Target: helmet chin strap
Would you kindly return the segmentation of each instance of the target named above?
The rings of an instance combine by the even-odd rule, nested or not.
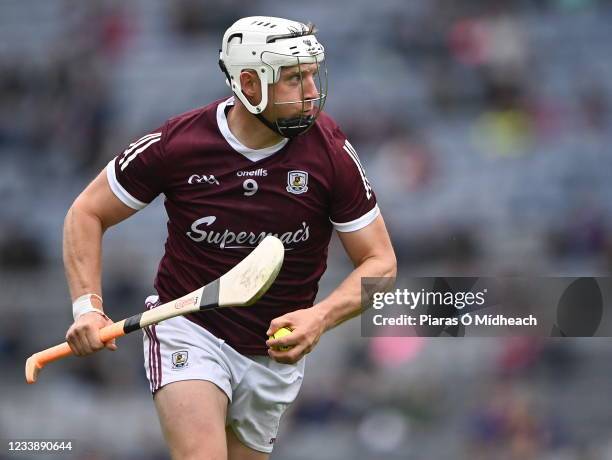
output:
[[[309,129],[315,121],[313,116],[289,118],[279,119],[274,123],[271,122],[264,117],[260,112],[259,114],[254,114],[257,119],[267,127],[281,136],[287,138],[293,138],[303,133]]]

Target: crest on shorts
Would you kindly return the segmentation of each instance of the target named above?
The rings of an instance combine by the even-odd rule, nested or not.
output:
[[[300,194],[305,193],[308,189],[308,172],[298,170],[288,171],[287,184],[286,190],[291,193],[296,194]]]
[[[188,351],[186,350],[181,350],[172,354],[172,365],[173,369],[178,369],[186,367],[188,364]]]

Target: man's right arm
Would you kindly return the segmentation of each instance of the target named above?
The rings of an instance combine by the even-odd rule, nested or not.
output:
[[[102,237],[106,229],[124,220],[137,212],[118,199],[110,188],[105,170],[103,170],[76,199],[67,213],[64,224],[63,247],[63,257],[66,275],[72,301],[85,294],[95,294],[101,297],[101,257]],[[101,314],[91,312],[80,315],[67,331],[66,339],[74,354],[80,356],[86,355],[102,349],[105,345],[100,341],[98,330],[113,322]],[[91,300],[94,307],[103,311],[102,302],[93,296]],[[116,348],[113,340],[105,346],[112,350]]]

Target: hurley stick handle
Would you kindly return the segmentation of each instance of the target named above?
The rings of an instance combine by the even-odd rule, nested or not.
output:
[[[36,353],[29,357],[26,363],[26,379],[27,383],[31,384],[36,382],[38,374],[43,367],[47,364],[65,357],[72,355],[72,351],[68,343],[65,342]],[[115,338],[125,335],[123,326],[126,320],[122,320],[100,329],[100,340],[105,343]]]

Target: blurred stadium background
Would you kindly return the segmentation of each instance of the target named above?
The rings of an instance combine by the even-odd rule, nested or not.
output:
[[[612,52],[612,4],[603,0],[382,0],[312,0],[308,2],[163,0],[91,1],[0,0],[0,270],[0,438],[71,438],[81,459],[167,459],[142,366],[140,336],[123,338],[118,352],[54,364],[32,388],[23,383],[22,367],[26,356],[61,339],[72,319],[61,261],[61,236],[64,214],[77,194],[116,153],[169,116],[229,94],[216,63],[222,31],[238,17],[261,13],[317,23],[327,54],[330,85],[327,111],[337,119],[357,149],[375,189],[395,245],[402,275],[609,275],[612,265]],[[272,459],[319,459],[612,459],[612,345],[608,339],[362,339],[357,319],[327,334],[309,358],[301,397],[285,418]],[[116,320],[138,311],[151,288],[166,229],[161,198],[129,221],[109,231],[105,239],[104,294],[107,312]],[[319,295],[327,294],[351,268],[336,239]],[[2,445],[0,458],[12,458]]]

